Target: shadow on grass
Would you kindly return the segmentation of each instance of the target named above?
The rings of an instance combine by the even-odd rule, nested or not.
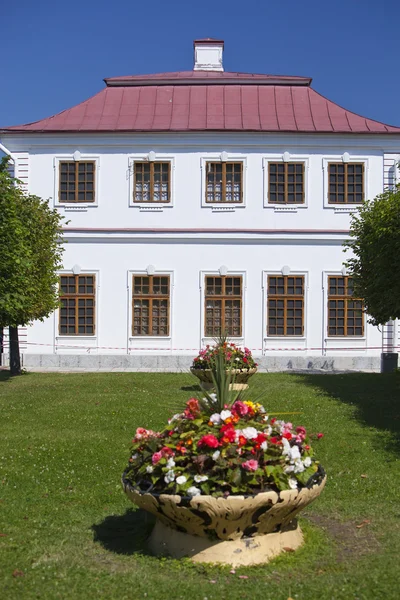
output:
[[[90,527],[94,533],[94,541],[100,543],[107,550],[119,554],[129,555],[137,553],[144,554],[149,554],[146,547],[146,541],[152,529],[155,522],[155,517],[145,511],[129,509],[122,515],[112,515],[107,517],[101,522]]]
[[[180,390],[181,389],[183,391],[192,391],[201,392],[202,390],[200,386],[195,384],[194,385],[186,386],[181,386]]]
[[[357,373],[353,374],[316,375],[300,374],[296,375],[304,384],[320,388],[325,394],[345,404],[356,406],[355,417],[362,425],[388,431],[392,434],[388,440],[386,449],[400,454],[400,375],[395,373],[391,374],[376,374]]]
[[[4,367],[0,367],[0,383],[12,380],[12,379],[16,379],[23,376],[29,375],[30,374],[24,371],[19,375],[13,375],[11,374],[9,369]]]

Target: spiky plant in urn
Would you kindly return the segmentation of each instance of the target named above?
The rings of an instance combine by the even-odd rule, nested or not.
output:
[[[254,359],[250,350],[247,348],[242,349],[232,342],[229,342],[227,336],[222,335],[213,346],[208,345],[203,349],[199,353],[194,359],[191,368],[191,373],[199,379],[202,389],[207,390],[212,389],[214,385],[213,378],[213,368],[215,368],[217,358],[219,354],[223,353],[225,358],[227,376],[231,378],[231,385],[238,389],[247,389],[247,385],[249,378],[257,372],[257,364]]]
[[[232,379],[227,370],[226,354],[221,350],[216,356],[212,369],[213,382],[215,393],[204,392],[202,397],[189,399],[183,412],[172,417],[161,433],[138,427],[133,440],[129,464],[122,477],[124,490],[133,503],[158,517],[149,540],[150,551],[158,555],[167,554],[176,558],[188,556],[197,562],[211,562],[234,565],[251,565],[264,563],[287,548],[296,549],[303,543],[303,536],[296,519],[297,514],[322,493],[326,479],[325,472],[315,457],[310,442],[311,438],[321,438],[322,434],[307,434],[306,428],[275,418],[270,418],[261,404],[244,399],[243,391],[232,389]]]

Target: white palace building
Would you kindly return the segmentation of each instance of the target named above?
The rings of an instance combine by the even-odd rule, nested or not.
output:
[[[194,71],[106,78],[103,90],[80,104],[41,121],[0,129],[0,148],[10,156],[26,190],[46,199],[66,217],[64,267],[60,274],[61,308],[43,322],[37,322],[20,332],[24,367],[107,368],[178,371],[188,368],[194,355],[224,328],[233,341],[252,350],[263,370],[308,369],[341,370],[379,370],[381,352],[395,349],[399,344],[399,327],[392,323],[380,330],[368,324],[361,301],[352,297],[352,283],[346,273],[342,244],[347,240],[351,215],[365,199],[374,197],[396,181],[400,156],[400,129],[366,118],[342,108],[313,90],[310,78],[229,72],[223,71],[223,40],[201,39],[194,42]]]

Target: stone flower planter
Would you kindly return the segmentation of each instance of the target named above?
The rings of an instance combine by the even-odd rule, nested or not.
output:
[[[227,370],[227,373],[231,373],[234,380],[234,384],[232,384],[235,389],[246,389],[249,378],[257,372],[257,367],[253,368],[245,369],[233,369]],[[191,373],[200,380],[200,385],[203,389],[208,390],[213,389],[213,382],[211,373],[212,373],[211,369],[201,369],[191,368]],[[241,386],[240,388],[237,386]]]
[[[126,494],[133,503],[156,516],[157,520],[149,541],[150,550],[157,555],[167,554],[175,558],[190,556],[194,562],[212,562],[236,566],[261,564],[276,556],[286,548],[296,549],[303,543],[303,535],[295,517],[298,513],[319,496],[325,485],[326,477],[321,469],[319,479],[314,477],[308,487],[278,492],[273,491],[261,492],[253,496],[231,496],[227,498],[216,498],[206,495],[199,495],[192,498],[184,498],[178,495],[144,493],[133,487],[123,478],[122,483]]]

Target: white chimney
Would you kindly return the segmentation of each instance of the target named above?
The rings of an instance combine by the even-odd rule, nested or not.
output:
[[[211,38],[206,38],[204,39],[198,39],[194,41],[194,70],[213,71],[224,71],[222,62],[223,56],[224,41]]]

